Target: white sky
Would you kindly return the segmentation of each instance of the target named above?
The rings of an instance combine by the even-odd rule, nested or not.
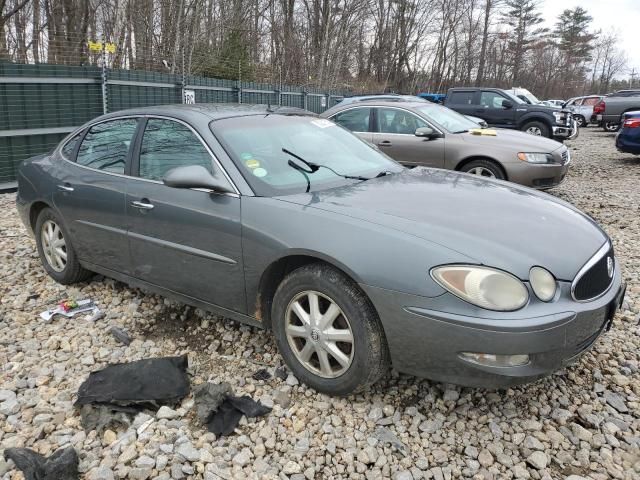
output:
[[[603,32],[616,31],[621,41],[620,48],[624,50],[628,59],[628,71],[622,76],[629,79],[628,74],[635,66],[636,73],[640,73],[640,44],[638,33],[640,26],[640,0],[542,0],[541,9],[549,27],[553,27],[559,14],[566,9],[582,6],[593,17],[592,26],[593,30],[602,30]]]

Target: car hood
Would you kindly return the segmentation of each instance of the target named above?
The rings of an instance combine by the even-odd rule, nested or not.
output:
[[[282,200],[347,216],[404,232],[461,253],[461,262],[472,258],[478,263],[506,270],[523,279],[528,278],[529,269],[536,264],[547,268],[560,280],[572,280],[583,265],[609,239],[593,220],[570,205],[549,195],[503,181],[491,180],[450,171],[425,168],[416,168],[391,175],[329,190],[278,197]]]
[[[550,153],[564,146],[560,142],[543,137],[529,134],[517,130],[488,128],[488,130],[495,130],[496,136],[484,135],[476,135],[469,132],[460,134],[451,134],[457,137],[459,136],[464,139],[465,143],[477,145],[483,145],[512,148],[518,152],[537,153]]]

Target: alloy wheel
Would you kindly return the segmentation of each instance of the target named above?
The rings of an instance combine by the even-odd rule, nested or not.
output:
[[[477,166],[467,171],[467,173],[480,176],[491,178],[495,178],[495,177],[494,173],[490,170],[486,168],[481,166]]]
[[[61,229],[53,220],[48,220],[43,223],[41,231],[41,242],[42,248],[46,261],[53,270],[57,272],[61,272],[65,269],[67,262],[67,248],[65,239]]]
[[[542,132],[540,128],[535,126],[530,126],[526,131],[526,133],[533,135],[540,136],[542,136]]]
[[[297,294],[287,306],[285,332],[288,343],[298,361],[308,370],[314,374],[324,378],[334,378],[338,377],[347,371],[353,362],[355,341],[350,323],[342,310],[331,298],[317,291],[309,290]]]

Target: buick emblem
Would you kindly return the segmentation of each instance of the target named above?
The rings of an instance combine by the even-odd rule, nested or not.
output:
[[[614,270],[614,263],[612,257],[607,257],[607,271],[609,278],[613,278]]]

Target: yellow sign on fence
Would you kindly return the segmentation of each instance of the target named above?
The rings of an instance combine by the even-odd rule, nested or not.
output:
[[[100,41],[96,42],[89,41],[88,44],[89,50],[93,52],[102,52],[103,48],[106,52],[111,53],[115,53],[116,49],[116,45],[113,43],[104,43]]]

